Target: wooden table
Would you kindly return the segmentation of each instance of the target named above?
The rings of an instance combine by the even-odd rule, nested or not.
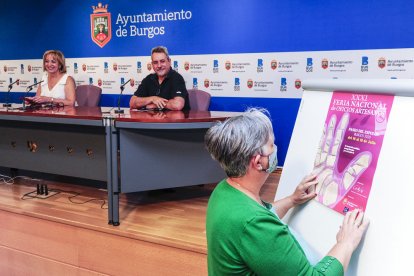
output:
[[[0,166],[105,181],[107,182],[108,196],[108,220],[110,224],[119,225],[119,193],[126,193],[217,182],[224,177],[223,171],[210,156],[204,147],[204,134],[214,123],[239,114],[233,112],[183,111],[134,111],[126,109],[124,114],[114,114],[112,108],[88,107],[65,107],[61,109],[25,111],[14,108],[0,108]]]

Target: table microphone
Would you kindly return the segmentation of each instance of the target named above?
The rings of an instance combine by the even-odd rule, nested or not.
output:
[[[117,109],[113,112],[117,114],[121,113],[124,113],[124,110],[121,110],[120,107],[120,103],[122,94],[126,84],[128,84],[131,80],[130,78],[129,80],[120,86],[120,90],[121,90],[118,100],[118,109]]]
[[[26,108],[25,103],[25,98],[26,98],[28,93],[33,89],[33,87],[43,82],[44,82],[44,80],[40,80],[42,81],[35,83],[31,85],[26,88],[26,92],[23,98],[23,109],[25,109]]]
[[[14,84],[20,81],[20,79],[16,79],[13,83],[9,84],[9,87],[8,85],[9,90],[11,90]]]
[[[31,85],[26,88],[26,92],[30,92],[33,88],[35,86],[45,81],[43,80],[40,81]]]
[[[20,81],[20,79],[16,79],[14,82],[8,85],[8,90],[7,94],[6,103],[3,104],[3,107],[11,107],[11,104],[9,102],[9,95],[12,88],[14,84]]]

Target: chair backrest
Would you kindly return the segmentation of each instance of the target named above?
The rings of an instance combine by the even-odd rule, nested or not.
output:
[[[102,90],[101,88],[93,85],[80,85],[76,87],[76,101],[79,107],[80,106],[85,106],[92,107],[99,106]]]
[[[189,90],[188,91],[189,101],[191,110],[208,111],[210,105],[210,101],[211,95],[207,92],[201,90],[195,89],[191,89]]]

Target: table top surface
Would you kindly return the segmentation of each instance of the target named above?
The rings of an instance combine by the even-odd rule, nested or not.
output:
[[[15,105],[10,108],[0,107],[0,119],[7,119],[9,115],[14,117],[18,116],[41,117],[58,118],[95,120],[101,120],[106,117],[114,118],[114,120],[119,122],[162,123],[176,123],[199,122],[204,122],[221,121],[227,118],[239,115],[239,112],[207,111],[168,111],[146,110],[134,110],[127,108],[122,108],[123,113],[114,113],[118,108],[106,107],[71,107],[67,106],[59,108],[48,108],[33,110],[23,110],[20,105]]]

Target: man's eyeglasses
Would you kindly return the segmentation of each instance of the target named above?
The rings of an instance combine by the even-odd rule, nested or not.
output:
[[[155,65],[161,64],[159,65],[163,65],[168,61],[164,59],[157,61],[152,61],[152,65],[157,66]]]

